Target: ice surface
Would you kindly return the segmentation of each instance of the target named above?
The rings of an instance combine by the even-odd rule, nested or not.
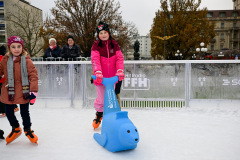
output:
[[[32,121],[32,128],[39,138],[38,145],[32,144],[30,142],[24,134],[10,144],[6,146],[4,141],[0,139],[0,160],[24,160],[28,159],[35,160],[74,160],[78,159],[87,160],[120,160],[124,159],[129,160],[198,160],[239,160],[240,154],[240,107],[235,103],[234,105],[222,102],[217,105],[210,102],[204,104],[197,102],[191,103],[189,108],[169,108],[147,109],[122,109],[129,112],[129,117],[139,130],[140,142],[135,150],[113,153],[98,145],[93,138],[93,133],[100,133],[101,129],[93,130],[92,126],[92,122],[95,112],[93,108],[85,108],[77,107],[75,108],[54,106],[50,108],[45,106],[38,101],[35,106],[31,106],[30,112]],[[6,118],[0,118],[0,129],[4,129],[6,137],[11,130],[11,128]],[[16,113],[18,119],[22,124],[20,113]]]

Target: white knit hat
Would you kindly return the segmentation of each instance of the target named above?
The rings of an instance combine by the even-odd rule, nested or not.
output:
[[[50,38],[49,41],[49,45],[51,41],[54,40],[56,44],[56,39],[54,38]]]

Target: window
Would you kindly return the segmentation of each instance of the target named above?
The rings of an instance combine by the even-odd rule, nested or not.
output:
[[[0,30],[5,30],[5,24],[0,24]]]
[[[211,48],[211,50],[214,50],[214,45],[212,43]]]
[[[220,39],[224,39],[224,33],[221,33]]]
[[[219,15],[219,17],[226,17],[226,12],[220,12]]]
[[[235,21],[233,24],[234,29],[235,28],[237,27],[237,23]]]
[[[224,28],[224,23],[222,21],[221,26],[221,28]]]
[[[224,45],[222,43],[220,46],[221,51],[223,49]]]
[[[0,20],[4,20],[4,14],[2,12],[0,15]]]
[[[213,17],[213,12],[208,12],[207,14],[207,18],[209,18]]]
[[[236,39],[237,37],[237,33],[234,33],[234,34],[233,38]]]
[[[0,1],[0,7],[4,7],[4,2],[2,1]]]
[[[232,15],[232,17],[238,17],[238,12],[233,12]]]
[[[0,43],[5,43],[5,36],[0,36]]]
[[[236,43],[233,44],[233,49],[236,49],[237,47]]]

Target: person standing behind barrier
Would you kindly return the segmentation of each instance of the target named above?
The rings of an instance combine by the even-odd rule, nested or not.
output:
[[[38,138],[31,129],[31,120],[29,112],[29,102],[34,105],[38,90],[38,73],[36,68],[31,60],[28,52],[24,49],[23,40],[17,36],[13,36],[8,38],[8,51],[0,63],[0,76],[4,75],[6,79],[5,80],[1,89],[1,95],[0,99],[5,105],[5,109],[7,118],[9,122],[12,127],[11,133],[7,136],[6,140],[7,144],[11,142],[21,135],[22,130],[16,117],[14,113],[14,104],[20,104],[20,111],[23,122],[24,130],[25,134],[32,143],[37,143]]]
[[[59,46],[58,44],[57,46],[57,42],[55,38],[50,38],[49,41],[49,47],[47,48],[43,57],[45,59],[49,57],[53,57],[55,58],[60,57],[61,51],[62,51],[60,47]]]
[[[91,60],[93,67],[93,74],[96,75],[96,80],[94,80],[94,84],[96,85],[97,95],[97,97],[94,102],[94,106],[96,111],[96,117],[93,121],[93,125],[94,129],[99,127],[100,124],[102,119],[103,114],[104,96],[105,92],[105,88],[102,84],[103,77],[108,78],[112,77],[116,75],[119,77],[119,81],[122,81],[124,78],[124,60],[123,55],[117,42],[112,38],[110,33],[108,24],[101,22],[100,22],[97,28],[96,28],[98,40],[95,41],[92,47],[91,52]]]
[[[67,41],[67,45],[64,45],[62,49],[61,56],[63,58],[66,60],[76,60],[77,57],[80,57],[81,53],[80,47],[76,44],[75,44],[73,36],[69,35],[67,39],[68,43]]]

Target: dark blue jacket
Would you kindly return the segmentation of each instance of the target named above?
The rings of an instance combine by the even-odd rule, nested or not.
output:
[[[50,47],[47,48],[45,52],[45,56],[44,54],[43,58],[52,57],[56,57],[54,58],[59,57],[60,57],[61,51],[62,51],[60,47],[59,48],[58,44],[56,48],[52,50],[51,48],[50,50]]]

